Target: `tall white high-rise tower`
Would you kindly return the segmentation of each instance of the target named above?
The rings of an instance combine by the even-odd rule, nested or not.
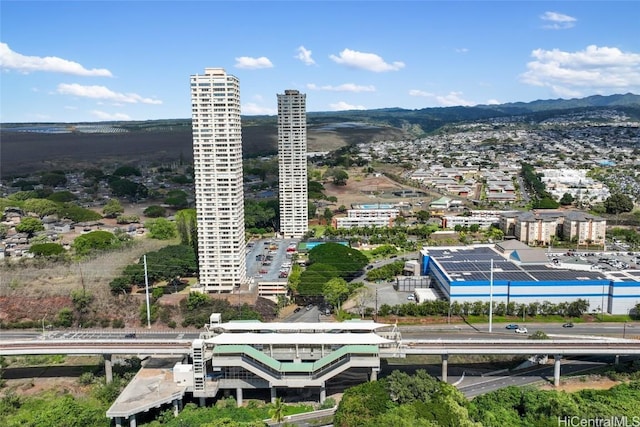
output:
[[[221,68],[206,68],[205,73],[191,76],[191,96],[196,207],[197,215],[199,274],[200,283],[207,292],[229,292],[247,281],[246,267],[242,152],[240,97],[239,81],[235,76],[229,75]]]
[[[285,90],[285,94],[278,94],[278,143],[279,179],[280,231],[284,238],[301,238],[308,232],[307,156],[306,113],[306,95],[296,90]]]

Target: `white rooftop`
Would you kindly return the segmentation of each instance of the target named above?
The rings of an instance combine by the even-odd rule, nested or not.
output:
[[[232,321],[214,325],[214,329],[220,329],[230,332],[256,331],[273,332],[315,332],[319,333],[329,331],[372,331],[392,325],[382,324],[367,320],[359,321],[335,322],[296,322],[292,323],[278,322],[267,322],[255,321]]]
[[[205,340],[206,344],[221,345],[286,345],[292,346],[297,344],[302,345],[375,345],[389,343],[394,341],[382,337],[374,333],[257,333],[247,332],[245,333],[225,333]]]

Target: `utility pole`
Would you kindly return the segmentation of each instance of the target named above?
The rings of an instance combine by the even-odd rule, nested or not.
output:
[[[143,256],[144,264],[145,285],[146,293],[146,299],[147,321],[147,328],[149,329],[151,328],[150,315],[150,303],[149,288],[148,275],[147,264],[146,255]]]
[[[378,319],[378,289],[376,285],[375,296],[375,320],[377,323]]]
[[[46,339],[45,330],[45,319],[47,316],[47,314],[45,314],[42,319],[42,339]],[[626,323],[625,324],[626,326]]]
[[[490,262],[490,297],[489,318],[489,333],[492,333],[492,327],[493,305],[493,259],[491,259]]]

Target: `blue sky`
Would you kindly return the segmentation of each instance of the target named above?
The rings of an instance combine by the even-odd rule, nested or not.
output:
[[[242,115],[276,114],[277,94],[293,88],[307,94],[307,111],[324,111],[397,107],[410,109],[582,97],[597,94],[640,93],[640,3],[635,1],[494,1],[70,1],[0,1],[0,122],[64,122],[190,118],[189,76],[210,67],[220,67],[240,78]]]

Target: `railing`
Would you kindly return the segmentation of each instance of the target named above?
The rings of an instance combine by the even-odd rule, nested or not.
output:
[[[347,345],[328,355],[314,362],[280,362],[248,345],[235,345],[233,346],[221,346],[217,348],[216,354],[222,356],[238,356],[245,362],[255,367],[277,379],[296,378],[301,378],[316,379],[323,375],[330,370],[350,361],[352,357],[356,357],[360,355],[365,355],[369,357],[378,357],[378,351],[376,346],[353,346]]]

